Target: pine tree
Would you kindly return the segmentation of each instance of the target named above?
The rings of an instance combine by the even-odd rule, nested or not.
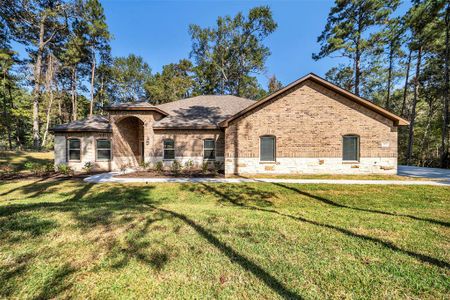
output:
[[[372,50],[379,37],[368,32],[375,26],[384,24],[390,15],[396,8],[399,4],[399,0],[336,0],[335,6],[331,8],[324,31],[318,38],[318,42],[322,45],[319,53],[313,55],[313,59],[318,60],[322,58],[327,57],[335,53],[348,58],[353,62],[354,70],[354,93],[360,96],[360,89],[363,59],[365,55]]]

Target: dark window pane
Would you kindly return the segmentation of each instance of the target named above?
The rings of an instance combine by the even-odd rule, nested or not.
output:
[[[175,151],[173,150],[166,150],[168,149],[164,150],[164,159],[175,159]]]
[[[207,149],[214,149],[215,147],[215,141],[213,140],[204,140],[204,148]]]
[[[80,140],[78,139],[69,139],[69,145],[70,149],[80,149]]]
[[[109,160],[111,156],[111,151],[109,150],[97,150],[97,159],[100,160]]]
[[[69,160],[80,160],[80,150],[69,150]]]
[[[204,157],[205,159],[209,159],[214,160],[215,158],[215,150],[204,150]]]
[[[275,161],[275,138],[273,137],[263,137],[261,138],[260,147],[261,147],[260,152],[261,152],[261,156],[260,160],[263,161]]]
[[[164,140],[164,149],[174,149],[174,141],[172,140]]]
[[[111,145],[110,140],[97,140],[97,148],[102,149],[110,149]]]
[[[354,136],[344,136],[343,141],[343,160],[346,161],[358,161],[359,157],[359,153],[358,137]]]

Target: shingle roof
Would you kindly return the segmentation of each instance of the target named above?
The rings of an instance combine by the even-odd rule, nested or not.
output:
[[[79,120],[64,124],[54,126],[50,131],[57,132],[111,132],[111,126],[109,122],[108,118],[101,116],[93,116],[82,120]]]
[[[128,102],[124,103],[120,103],[111,105],[112,106],[105,107],[105,110],[133,110],[137,111],[148,110],[154,110],[159,112],[164,115],[167,115],[167,113],[163,111],[162,111],[157,107],[147,102]]]
[[[247,107],[255,103],[255,101],[230,95],[204,95],[180,100],[159,105],[156,107],[168,113],[168,116],[154,123],[154,128],[162,129],[167,128],[171,129],[176,128],[188,128],[192,129],[211,128],[217,128],[219,123],[223,121]]]

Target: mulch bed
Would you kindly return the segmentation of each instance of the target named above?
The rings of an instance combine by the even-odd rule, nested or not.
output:
[[[138,171],[131,173],[122,174],[114,176],[120,178],[224,178],[224,174],[218,173],[208,172],[204,173],[200,170],[187,171],[181,172],[176,174],[170,171],[165,171],[159,172],[151,170],[147,171]]]

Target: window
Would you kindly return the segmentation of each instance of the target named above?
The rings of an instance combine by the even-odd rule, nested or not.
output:
[[[205,139],[204,142],[204,159],[207,160],[215,160],[215,140],[211,139]]]
[[[260,138],[260,161],[274,162],[275,160],[275,153],[276,149],[275,138],[274,136],[264,136]]]
[[[80,139],[69,139],[68,142],[68,160],[71,161],[77,161],[81,160],[81,144]]]
[[[163,159],[167,160],[171,160],[175,159],[175,155],[174,140],[170,139],[166,139],[168,140],[164,140],[164,146]]]
[[[111,141],[107,139],[100,139],[96,140],[96,148],[97,154],[96,159],[99,161],[109,161],[111,158]]]
[[[343,161],[359,161],[359,137],[355,135],[345,135],[347,136],[343,136]]]

